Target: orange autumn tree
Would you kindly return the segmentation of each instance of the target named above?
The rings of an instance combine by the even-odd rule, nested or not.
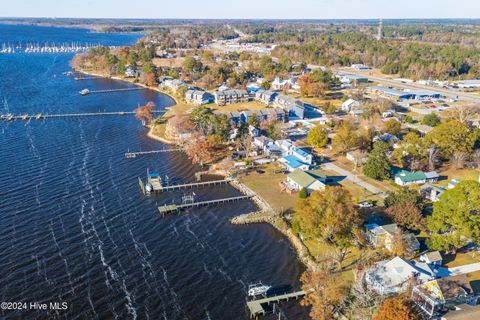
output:
[[[401,297],[394,297],[386,299],[379,309],[377,313],[373,318],[373,320],[418,320],[420,319],[413,311],[410,306],[410,301],[404,297],[400,296]]]
[[[211,141],[201,134],[197,132],[193,132],[188,141],[186,141],[184,148],[186,154],[191,160],[193,164],[198,164],[202,165],[213,160],[215,153],[215,146]]]
[[[153,101],[149,101],[146,105],[138,107],[139,108],[134,109],[135,117],[142,122],[143,125],[145,125],[153,119],[153,112],[155,107],[155,103]]]

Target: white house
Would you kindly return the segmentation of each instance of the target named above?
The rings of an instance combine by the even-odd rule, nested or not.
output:
[[[275,144],[277,144],[282,151],[284,157],[285,156],[292,155],[294,150],[296,149],[296,147],[291,140],[287,139],[282,139],[284,140],[277,140],[276,139]]]
[[[211,99],[211,98],[210,94],[204,91],[200,90],[187,90],[185,94],[185,99],[187,103],[192,104],[198,106],[209,103]]]
[[[421,262],[410,261],[397,256],[390,261],[384,260],[379,262],[372,268],[366,271],[364,278],[366,285],[372,290],[381,295],[397,294],[403,292],[407,289],[409,280],[413,278],[420,283],[424,283],[428,281],[433,280],[435,276],[433,271],[427,263]]]
[[[352,99],[349,99],[342,103],[341,109],[346,112],[350,112],[351,110],[359,107],[360,106],[360,102],[356,100]]]

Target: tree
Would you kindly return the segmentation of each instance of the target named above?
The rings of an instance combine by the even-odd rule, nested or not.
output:
[[[324,104],[325,105],[320,106],[321,110],[328,114],[332,114],[336,112],[337,111],[337,107],[329,101]]]
[[[325,132],[323,127],[320,125],[316,125],[315,127],[310,130],[307,136],[307,142],[311,145],[316,148],[320,148],[325,147],[328,141],[328,136]]]
[[[308,198],[298,202],[294,215],[295,222],[306,236],[319,237],[330,243],[340,246],[349,246],[354,236],[354,232],[359,226],[361,219],[359,214],[354,205],[349,192],[341,187],[327,187],[325,191],[313,191]]]
[[[441,121],[437,114],[433,113],[432,113],[425,116],[424,117],[422,121],[422,124],[429,126],[434,127],[438,126],[441,122]]]
[[[153,101],[149,101],[146,105],[138,107],[139,108],[134,109],[135,117],[143,123],[144,125],[153,119],[153,112],[155,107],[155,103]]]
[[[409,259],[414,257],[415,253],[415,252],[412,248],[413,235],[410,234],[408,237],[402,230],[397,230],[393,235],[391,253],[395,256],[399,256],[404,257]]]
[[[465,152],[459,151],[455,151],[452,156],[451,161],[453,165],[456,169],[462,169],[464,166],[467,159],[467,155]]]
[[[312,319],[319,320],[330,320],[335,318],[335,309],[344,302],[347,296],[348,290],[340,273],[336,273],[331,270],[323,269],[324,270],[313,271],[307,270],[301,275],[302,289],[307,293],[300,303],[304,306],[311,306],[310,315]]]
[[[462,181],[454,188],[446,191],[442,196],[438,202],[434,203],[433,210],[433,214],[427,219],[427,226],[432,236],[427,241],[427,245],[434,250],[450,250],[455,251],[465,245],[469,240],[476,243],[480,240],[480,183],[473,181]]]
[[[202,165],[213,160],[214,154],[214,144],[208,139],[204,136],[197,132],[194,132],[186,142],[184,149],[187,155],[191,160],[193,164],[198,164]]]
[[[406,134],[403,139],[399,144],[398,142],[398,148],[395,149],[393,154],[397,161],[401,163],[405,167],[410,167],[410,170],[415,171],[414,165],[425,159],[425,143],[417,132],[411,131]]]
[[[470,154],[479,136],[478,129],[470,130],[466,124],[464,124],[457,120],[451,120],[447,122],[440,124],[427,134],[425,138],[430,144],[434,144],[439,149],[442,156],[448,159],[457,151],[461,151]]]
[[[391,168],[389,160],[387,154],[389,150],[387,144],[378,140],[374,145],[373,149],[368,158],[363,168],[363,173],[367,176],[379,180],[388,180],[391,176]]]
[[[308,193],[306,188],[302,188],[299,192],[299,195],[298,195],[300,199],[306,199],[308,197]]]
[[[397,136],[401,133],[401,123],[398,121],[394,119],[391,119],[385,122],[384,121],[382,132],[391,134]]]
[[[400,296],[386,299],[379,309],[377,313],[373,318],[373,320],[416,320],[420,319],[414,312],[411,307],[411,302],[404,297]]]
[[[424,230],[426,223],[426,219],[422,214],[420,210],[415,204],[411,203],[402,204],[391,206],[386,209],[386,213],[390,216],[395,223],[406,228],[410,230]]]
[[[353,125],[348,122],[343,122],[339,127],[335,135],[332,139],[332,143],[335,148],[341,152],[344,153],[358,146],[359,140],[358,136],[355,131]]]
[[[423,207],[423,200],[420,194],[415,190],[407,187],[403,187],[397,191],[388,191],[387,196],[384,201],[385,207],[399,206],[400,207],[405,206],[411,204],[415,206],[421,210]]]

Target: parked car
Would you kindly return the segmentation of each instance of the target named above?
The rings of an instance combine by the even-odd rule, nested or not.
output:
[[[363,202],[361,202],[357,205],[361,208],[369,208],[373,207],[373,203],[365,201]]]

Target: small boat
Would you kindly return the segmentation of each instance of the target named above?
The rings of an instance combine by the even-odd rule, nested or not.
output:
[[[89,89],[84,89],[79,92],[81,95],[87,95],[91,92],[90,91]]]
[[[249,286],[248,291],[248,295],[251,297],[255,297],[257,296],[266,294],[267,292],[271,287],[272,286],[267,285],[263,285],[260,281],[259,283],[251,284]]]
[[[152,185],[148,183],[147,183],[145,187],[146,193],[149,194],[150,194],[150,193],[152,190]]]

